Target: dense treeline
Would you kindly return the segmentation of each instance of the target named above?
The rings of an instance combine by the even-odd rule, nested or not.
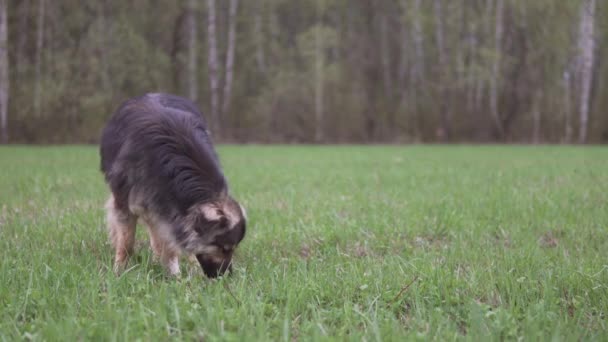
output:
[[[101,125],[123,99],[153,91],[166,91],[190,97],[200,104],[217,135],[224,141],[247,142],[450,142],[471,141],[522,142],[608,142],[608,72],[606,38],[608,31],[608,8],[603,1],[589,0],[260,0],[135,0],[131,1],[23,0],[0,0],[0,117],[9,142],[96,142]]]

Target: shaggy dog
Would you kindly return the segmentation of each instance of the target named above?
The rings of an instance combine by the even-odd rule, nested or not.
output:
[[[133,249],[137,221],[139,217],[147,227],[152,249],[172,276],[180,273],[178,257],[183,252],[195,256],[207,276],[215,277],[230,269],[233,251],[245,235],[246,217],[245,210],[229,195],[227,183],[222,171],[204,120],[194,104],[183,98],[166,94],[147,94],[141,97],[128,100],[118,108],[104,128],[101,139],[101,168],[112,194],[106,204],[109,235],[115,251],[114,271],[122,272]]]

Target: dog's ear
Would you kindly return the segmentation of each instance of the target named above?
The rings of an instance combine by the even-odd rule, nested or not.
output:
[[[200,212],[202,213],[206,220],[211,221],[219,221],[222,216],[222,213],[220,209],[216,204],[212,203],[204,203],[206,204],[202,204],[199,208]]]
[[[227,228],[228,224],[228,219],[224,211],[215,204],[213,203],[207,203],[200,206],[200,210],[206,220],[212,222],[218,222],[221,228]]]

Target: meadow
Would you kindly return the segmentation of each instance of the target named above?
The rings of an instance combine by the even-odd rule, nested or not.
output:
[[[112,252],[105,229],[103,206],[108,194],[100,171],[96,146],[28,147],[0,147],[0,340],[125,340],[286,341],[363,340],[372,341],[439,340],[608,340],[608,149],[603,147],[447,146],[220,146],[219,152],[232,192],[248,209],[249,223],[246,237],[237,251],[232,275],[217,280],[207,280],[196,265],[183,260],[181,278],[167,277],[161,266],[154,262],[144,229],[138,229],[137,251],[124,274],[116,277],[112,271]]]

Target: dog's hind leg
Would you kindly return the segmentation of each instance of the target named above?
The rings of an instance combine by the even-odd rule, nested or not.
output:
[[[111,242],[115,250],[114,271],[118,274],[124,270],[130,256],[133,252],[133,248],[135,239],[137,217],[128,211],[117,208],[114,196],[110,196],[106,204],[107,218],[107,225]]]

